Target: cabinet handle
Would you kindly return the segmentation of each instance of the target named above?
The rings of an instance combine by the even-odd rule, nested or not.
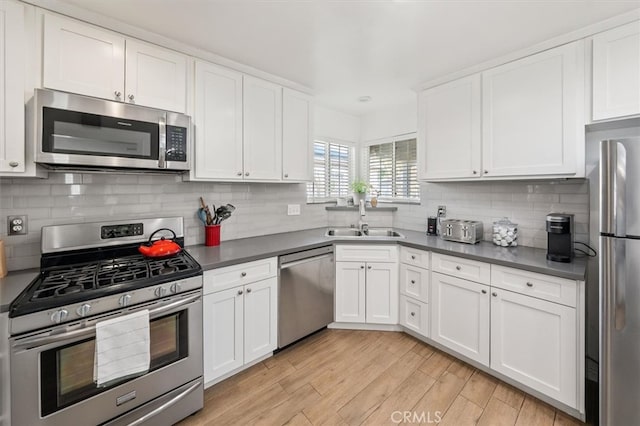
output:
[[[242,272],[241,275],[241,277],[246,277],[247,273],[246,272]]]
[[[15,161],[10,161],[9,164],[10,167],[14,168],[18,166],[19,164],[19,162]]]
[[[372,269],[372,266],[369,266],[366,268],[371,269]]]
[[[243,173],[240,171],[238,173],[237,171],[237,176],[242,176]]]
[[[529,282],[528,282],[525,284],[529,287],[533,287],[533,283]]]
[[[411,284],[415,284],[415,280],[411,280]]]
[[[477,173],[477,170],[473,170],[472,173],[475,175],[477,175],[478,171]]]
[[[459,266],[456,266],[456,270],[460,271],[462,269],[461,266],[457,265]]]
[[[363,269],[364,269],[364,265],[361,265],[360,268]]]
[[[247,288],[246,291],[247,293],[251,293],[252,292],[251,288]]]
[[[242,295],[243,293],[243,291],[242,290],[238,290],[237,293],[238,295]]]
[[[121,92],[116,90],[115,92],[114,90],[114,94],[117,99],[120,99],[121,95],[122,95]]]
[[[493,292],[492,295],[493,297],[497,297],[497,293],[495,292]]]
[[[483,289],[481,290],[482,294],[487,294],[487,291]]]
[[[284,178],[288,178],[290,176],[288,174],[284,174]]]
[[[415,312],[411,312],[410,314],[411,316],[415,316]]]
[[[484,170],[484,174],[488,174],[489,173],[488,170]]]
[[[133,94],[129,94],[131,95],[128,95],[128,99],[132,102],[133,102],[135,98]]]
[[[411,258],[413,260],[415,260],[416,256],[415,258],[415,255],[412,255]]]
[[[249,172],[245,172],[245,176],[249,176],[251,174]]]

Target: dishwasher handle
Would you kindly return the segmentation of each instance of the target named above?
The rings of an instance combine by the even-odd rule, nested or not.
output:
[[[333,258],[333,253],[328,253],[323,255],[310,257],[302,259],[281,264],[280,267],[281,270],[308,263],[324,259],[326,258],[331,259]]]

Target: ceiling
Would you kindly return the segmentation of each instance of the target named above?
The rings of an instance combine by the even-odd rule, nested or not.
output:
[[[437,1],[433,0],[346,0],[340,1],[312,0],[61,0],[211,52],[299,83],[313,89],[320,104],[357,115],[414,101],[415,93],[410,89],[418,84],[537,43],[639,7],[640,1],[584,0],[541,1],[509,0],[492,1],[464,0]],[[361,103],[358,98],[365,95],[373,97],[371,102]]]

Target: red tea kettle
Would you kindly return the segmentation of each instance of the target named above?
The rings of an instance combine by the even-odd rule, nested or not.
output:
[[[138,249],[141,254],[147,257],[164,257],[173,255],[179,253],[182,249],[180,245],[175,242],[176,236],[175,232],[173,230],[166,228],[160,228],[151,234],[148,242],[140,246]],[[153,236],[160,231],[170,231],[173,235],[173,239],[167,240],[164,236],[152,243]]]

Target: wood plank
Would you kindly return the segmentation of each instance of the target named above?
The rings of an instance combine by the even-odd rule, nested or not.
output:
[[[515,408],[497,398],[492,397],[484,410],[484,411],[477,424],[479,426],[514,426],[517,419],[518,413],[518,409]]]
[[[477,370],[466,383],[460,395],[484,409],[496,388],[498,383],[498,380],[481,371]]]
[[[439,417],[443,417],[449,407],[456,398],[464,386],[465,381],[454,374],[445,371],[438,379],[434,385],[430,389],[418,402],[414,407],[412,411],[419,413],[424,413],[430,418]]]
[[[410,411],[415,405],[431,387],[436,380],[421,371],[417,370],[395,389],[383,403],[365,420],[363,424],[375,426],[386,424],[398,424],[392,420],[392,413],[399,411],[401,412]]]
[[[376,378],[344,406],[338,410],[338,414],[349,424],[360,424],[379,407],[382,402],[389,397],[391,393],[421,365],[424,360],[424,358],[409,350],[396,362]]]
[[[584,426],[585,424],[573,417],[561,411],[556,410],[556,414],[554,424],[554,426]]]
[[[437,380],[447,369],[451,364],[453,362],[453,358],[441,351],[436,351],[433,355],[424,361],[423,365],[420,366],[419,370],[427,374]]]
[[[299,389],[281,404],[275,406],[268,410],[263,412],[258,416],[252,419],[250,423],[254,425],[264,425],[266,426],[286,424],[295,417],[296,413],[300,413],[306,408],[317,402],[321,397],[310,384],[308,384]]]
[[[254,393],[249,400],[245,398],[235,400],[227,401],[223,405],[214,399],[209,401],[207,405],[209,413],[206,417],[205,425],[210,426],[225,424],[246,424],[259,413],[267,411],[273,407],[282,403],[288,399],[290,395],[284,391],[280,385],[276,383],[260,392]]]
[[[475,426],[483,413],[483,408],[475,404],[469,400],[459,395],[458,395],[447,411],[439,424],[442,426]]]
[[[525,393],[503,382],[499,382],[492,396],[514,408],[519,411],[524,400]]]
[[[436,349],[429,345],[423,342],[416,339],[417,343],[416,344],[412,349],[412,351],[413,351],[419,355],[420,355],[426,359],[427,359],[431,356],[436,352]]]
[[[542,402],[529,396],[526,396],[518,416],[516,424],[518,426],[553,426],[555,417],[555,411],[553,408]]]
[[[312,426],[312,425],[303,413],[299,413],[296,415],[286,423],[284,424],[287,426]]]
[[[466,382],[474,374],[475,368],[464,362],[460,360],[454,359],[447,369],[447,371],[453,374],[462,379]]]

